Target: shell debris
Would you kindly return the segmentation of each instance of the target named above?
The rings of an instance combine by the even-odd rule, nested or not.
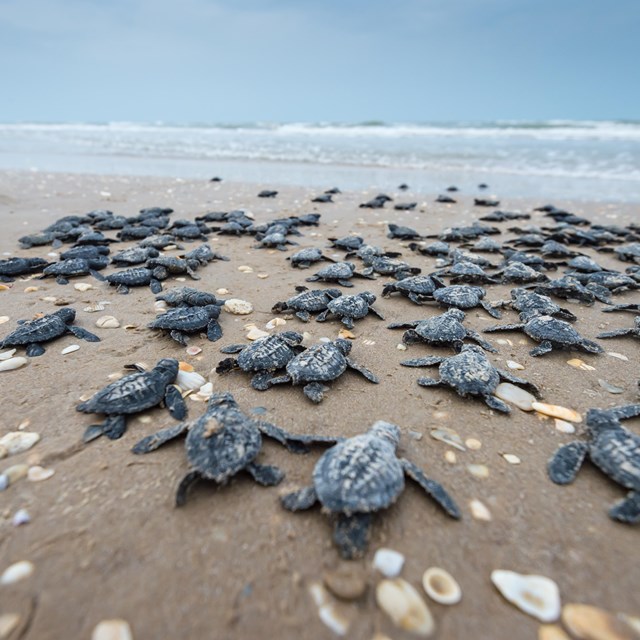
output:
[[[539,627],[538,634],[538,640],[571,640],[564,630],[557,624],[544,624]]]
[[[8,360],[10,358],[16,353],[17,349],[14,348],[0,353],[0,361]]]
[[[606,352],[607,355],[618,359],[624,361],[628,361],[629,359],[627,356],[616,352]]]
[[[253,268],[247,265],[240,265],[237,270],[243,273],[253,273]]]
[[[74,352],[79,350],[81,346],[77,344],[73,344],[68,346],[61,350],[61,355],[66,355]]]
[[[6,490],[10,486],[28,474],[28,465],[24,464],[16,464],[18,465],[13,465],[4,470],[2,474],[0,474],[0,491]]]
[[[26,509],[22,508],[17,511],[12,518],[12,525],[16,527],[27,524],[31,522],[31,517],[29,513]]]
[[[466,447],[472,450],[478,450],[482,447],[482,443],[478,439],[472,438],[468,438],[465,442]]]
[[[27,475],[28,480],[34,482],[38,482],[46,480],[50,478],[55,474],[55,470],[51,469],[47,469],[37,465],[29,468]]]
[[[269,274],[264,272],[262,272],[257,274],[257,277],[261,279],[265,279],[269,277]]]
[[[575,427],[572,423],[556,418],[554,421],[556,430],[562,433],[571,434],[575,433]]]
[[[268,336],[268,332],[262,330],[254,326],[254,327],[250,328],[247,334],[246,333],[246,338],[253,341],[254,340]]]
[[[521,463],[521,459],[517,456],[513,454],[507,453],[503,453],[499,454],[504,458],[504,460],[513,465],[518,465]]]
[[[445,452],[444,457],[445,461],[450,464],[455,464],[457,461],[457,457],[454,451],[449,450]]]
[[[278,318],[274,318],[266,323],[265,327],[270,330],[271,330],[279,326],[283,326],[286,325],[286,320],[282,318],[276,317]]]
[[[575,422],[579,423],[582,422],[582,416],[574,410],[558,405],[554,405],[538,402],[532,402],[532,408],[536,411],[550,417],[557,418],[571,422]]]
[[[495,388],[494,395],[497,397],[516,406],[524,411],[533,411],[532,406],[536,399],[533,395],[521,388],[510,383],[501,383]]]
[[[473,476],[480,479],[484,479],[488,478],[490,473],[489,469],[486,465],[480,464],[468,464],[467,469]]]
[[[357,336],[351,331],[348,329],[344,328],[340,330],[338,334],[339,338],[348,339],[354,340]]]
[[[310,585],[309,590],[311,596],[318,609],[318,614],[322,622],[337,635],[343,636],[347,633],[350,623],[348,619],[339,611],[328,592],[321,583],[315,582]]]
[[[133,635],[129,624],[127,621],[120,619],[111,619],[99,622],[94,629],[91,636],[91,640],[133,640]]]
[[[439,567],[431,567],[424,572],[422,580],[423,588],[429,597],[440,604],[449,605],[457,604],[462,599],[462,591],[458,583],[449,572]]]
[[[26,287],[24,290],[25,293],[31,293],[40,290],[40,287],[36,286],[28,286],[30,287]]]
[[[373,561],[373,567],[383,575],[388,578],[396,578],[401,572],[406,558],[400,553],[394,550],[386,548],[380,548],[375,553]]]
[[[587,371],[595,371],[595,367],[589,365],[580,359],[576,358],[567,361],[567,364],[575,368]]]
[[[28,450],[34,446],[40,439],[40,435],[34,432],[18,431],[14,431],[6,434],[0,438],[0,458],[18,454]]]
[[[17,629],[20,623],[20,618],[19,614],[15,613],[6,613],[0,615],[0,640],[4,640],[5,638],[9,638],[13,632]]]
[[[94,286],[89,283],[84,283],[80,282],[82,283],[75,283],[74,285],[74,289],[79,290],[77,291],[85,292],[93,288],[93,287]]]
[[[120,322],[113,316],[108,315],[106,316],[102,316],[96,320],[96,326],[103,328],[116,328],[120,327]]]
[[[597,607],[583,604],[566,604],[562,610],[562,621],[572,635],[581,640],[633,640],[638,638],[638,634],[626,622],[622,616],[613,614]]]
[[[469,504],[469,505],[473,519],[484,521],[491,521],[492,519],[491,513],[484,503],[477,499],[472,499]]]
[[[186,348],[186,353],[189,355],[194,356],[202,352],[201,348],[197,346],[190,346]]]
[[[559,590],[557,584],[548,577],[537,575],[525,575],[507,570],[494,570],[491,574],[491,580],[502,596],[521,610],[543,622],[554,622],[559,618],[561,609]]]
[[[449,445],[461,451],[466,451],[466,449],[459,434],[451,429],[442,427],[440,428],[432,429],[430,432],[430,437],[436,440]]]
[[[1,316],[0,317],[0,324],[3,324],[9,321],[10,319],[10,317],[5,315]]]
[[[323,581],[328,590],[336,596],[344,600],[354,600],[360,598],[365,592],[367,588],[367,583],[363,572],[350,564],[345,564],[334,570],[326,571],[323,575]]]
[[[188,390],[195,391],[207,383],[206,379],[200,374],[194,371],[187,371],[179,370],[176,380],[176,384],[183,390],[187,391]]]
[[[224,288],[219,288],[215,291],[216,295],[226,295],[230,293],[230,292],[228,289]]]
[[[523,370],[526,368],[521,364],[512,360],[508,360],[507,359],[506,364],[509,369],[516,370]]]
[[[229,313],[236,315],[247,315],[253,312],[253,305],[249,302],[244,300],[231,298],[227,300],[224,304],[223,309]]]
[[[598,379],[598,383],[603,389],[612,394],[620,394],[624,392],[624,388],[614,385],[603,379]]]
[[[0,361],[0,371],[5,371],[14,370],[22,367],[28,363],[27,358],[19,356],[20,357],[14,357]]]
[[[11,565],[4,571],[0,577],[0,585],[6,585],[13,584],[19,581],[27,578],[31,576],[35,569],[34,565],[30,561],[22,560]]]
[[[384,579],[376,587],[376,600],[381,609],[388,615],[396,626],[420,636],[425,637],[432,635],[435,630],[435,625],[432,615],[424,601],[413,586],[401,578],[397,578],[392,580]]]

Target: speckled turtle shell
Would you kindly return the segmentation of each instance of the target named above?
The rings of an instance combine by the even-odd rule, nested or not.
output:
[[[386,297],[395,291],[407,296],[411,294],[415,294],[420,297],[430,297],[437,288],[440,285],[429,276],[418,275],[402,279],[396,282],[386,284],[383,289],[382,295]]]
[[[461,324],[465,317],[464,312],[456,308],[449,310],[443,314],[426,319],[415,326],[414,330],[422,340],[433,345],[449,345],[464,340],[468,335],[467,329]]]
[[[477,306],[486,294],[485,290],[480,287],[467,285],[454,285],[433,290],[433,298],[440,303],[456,307],[462,309],[468,309]]]
[[[280,334],[270,335],[258,339],[245,347],[237,356],[237,364],[244,371],[249,372],[270,371],[284,367],[296,356],[296,352],[286,340],[297,343],[302,342],[303,337],[298,333],[290,331]],[[285,339],[281,337],[285,333]]]
[[[537,316],[526,322],[523,328],[524,333],[538,342],[547,341],[555,346],[560,347],[582,346],[586,340],[568,323],[549,316]]]
[[[178,330],[182,332],[189,333],[199,331],[205,329],[211,320],[217,319],[220,314],[220,307],[216,305],[207,305],[209,306],[197,307],[184,306],[168,310],[160,315],[152,322],[147,325],[150,328],[170,330]]]
[[[330,301],[343,295],[339,289],[312,289],[304,291],[290,298],[285,302],[283,307],[282,303],[279,303],[274,306],[274,311],[287,310],[300,311],[304,311],[312,313],[326,310]]]
[[[511,292],[512,301],[511,304],[512,308],[519,312],[520,320],[526,322],[534,317],[543,315],[550,316],[558,315],[567,320],[575,321],[578,318],[569,311],[560,307],[547,296],[522,289],[515,288]]]
[[[76,313],[73,308],[63,308],[53,313],[34,320],[28,321],[20,325],[0,342],[0,348],[46,342],[54,339],[63,335],[69,331],[69,326],[75,319]]]
[[[145,267],[134,267],[112,273],[105,276],[106,281],[113,285],[138,286],[149,285],[153,277],[153,274],[151,270]]]
[[[337,315],[353,319],[360,319],[365,317],[369,312],[370,305],[374,303],[376,299],[375,295],[369,292],[364,292],[354,295],[341,296],[329,301],[327,307],[330,312]]]
[[[41,258],[14,258],[0,260],[0,278],[6,281],[11,281],[12,277],[41,270],[49,264],[47,261]]]
[[[308,266],[313,263],[323,260],[324,258],[321,250],[317,248],[306,248],[300,250],[293,254],[288,258],[293,266],[302,265]]]
[[[218,304],[218,300],[214,294],[202,291],[189,287],[178,287],[169,290],[161,294],[156,296],[156,300],[160,300],[165,301],[168,305],[176,307],[179,306],[197,306],[201,307]]]
[[[352,277],[356,267],[353,263],[347,262],[337,262],[321,269],[311,278],[314,280],[322,280],[331,282],[341,280],[346,280]]]
[[[348,514],[372,512],[386,508],[394,503],[403,490],[405,485],[403,468],[396,454],[396,449],[400,436],[399,428],[389,423],[379,422],[366,433],[350,438],[326,451],[318,461],[313,471],[313,482],[319,500],[323,507],[331,512]]]
[[[473,395],[486,396],[492,394],[500,382],[500,376],[497,370],[489,361],[480,348],[472,345],[465,345],[461,353],[443,360],[439,367],[439,371],[441,380],[451,386],[462,396]]]
[[[339,339],[334,342],[324,343],[312,346],[288,362],[286,369],[294,384],[330,381],[339,377],[347,368],[346,356],[350,351],[352,345],[348,341]]]

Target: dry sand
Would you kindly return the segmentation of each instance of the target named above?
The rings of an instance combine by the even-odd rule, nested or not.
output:
[[[293,432],[356,435],[378,419],[392,420],[402,428],[401,452],[449,490],[464,512],[461,522],[450,520],[411,483],[395,506],[378,516],[366,558],[345,564],[332,545],[330,520],[316,510],[294,515],[279,506],[279,488],[261,488],[242,474],[222,489],[203,482],[194,487],[185,509],[174,508],[175,487],[187,468],[181,441],[140,458],[129,449],[141,437],[174,422],[163,409],[148,412],[151,422],[132,419],[122,440],[101,439],[83,447],[80,436],[93,417],[74,411],[80,396],[97,391],[126,363],[172,357],[188,361],[206,377],[221,358],[219,347],[244,340],[246,322],[264,326],[276,301],[286,299],[314,270],[293,270],[280,251],[253,250],[254,239],[211,236],[213,247],[232,258],[203,268],[198,286],[211,291],[224,286],[236,297],[252,301],[256,311],[245,317],[222,314],[223,339],[216,345],[195,337],[203,353],[191,358],[178,344],[143,327],[154,318],[153,296],[146,287],[125,295],[88,277],[94,288],[84,293],[50,280],[16,281],[10,291],[0,292],[0,315],[10,316],[1,333],[14,329],[17,320],[57,309],[43,296],[67,297],[78,311],[77,324],[98,333],[103,342],[89,343],[68,336],[49,344],[46,353],[21,369],[0,374],[3,393],[0,435],[27,421],[43,438],[30,452],[2,461],[2,468],[21,461],[41,462],[56,474],[45,482],[20,481],[1,494],[0,570],[21,559],[35,563],[33,577],[0,589],[0,613],[18,612],[23,622],[10,638],[52,639],[88,638],[100,619],[122,618],[130,622],[135,639],[331,638],[333,634],[320,620],[307,588],[327,571],[346,564],[366,577],[369,587],[362,600],[341,605],[351,623],[348,638],[369,639],[378,631],[396,639],[405,637],[376,606],[373,591],[378,578],[370,568],[374,550],[385,545],[407,556],[403,576],[418,588],[425,568],[440,565],[456,577],[464,593],[461,604],[450,607],[430,603],[441,638],[535,638],[539,623],[503,600],[489,580],[495,568],[545,575],[558,582],[563,602],[583,602],[639,616],[640,571],[637,528],[612,522],[605,512],[624,492],[587,463],[572,486],[560,487],[549,482],[544,466],[556,447],[573,438],[556,431],[552,422],[515,409],[510,416],[496,415],[479,401],[462,399],[448,389],[422,389],[414,382],[423,371],[398,366],[402,358],[449,352],[417,345],[398,351],[401,333],[385,329],[389,322],[426,317],[440,312],[432,305],[419,307],[395,296],[375,303],[387,321],[370,316],[356,325],[352,356],[381,377],[376,387],[350,372],[334,383],[322,404],[313,406],[298,388],[281,387],[262,393],[252,390],[246,374],[210,375],[216,390],[231,390],[244,410],[264,406],[268,419]],[[403,243],[385,238],[385,221],[405,223],[425,233],[471,221],[483,213],[466,194],[453,206],[433,204],[433,197],[391,193],[399,200],[425,203],[418,212],[357,209],[357,205],[378,191],[337,195],[336,204],[310,205],[315,190],[282,188],[276,200],[257,199],[258,185],[172,180],[7,172],[0,174],[0,251],[27,256],[44,256],[50,248],[18,250],[17,238],[40,230],[60,216],[104,208],[129,216],[146,206],[174,207],[173,218],[192,218],[207,211],[241,208],[254,212],[257,221],[316,210],[323,214],[320,229],[304,228],[300,246],[327,246],[326,237],[357,232],[373,243],[395,250]],[[535,359],[529,356],[530,341],[517,332],[492,336],[511,339],[491,361],[503,364],[509,358],[525,365],[520,374],[541,386],[545,401],[585,412],[590,407],[604,407],[637,401],[638,345],[631,339],[603,340],[606,350],[625,354],[628,359],[564,352]],[[321,448],[303,456],[292,456],[276,444],[267,441],[260,459],[286,470],[285,486],[307,484]],[[602,330],[632,325],[630,314],[601,314],[599,303],[592,307],[566,304],[581,317],[576,326],[589,339]],[[637,218],[637,207],[555,202],[601,222],[625,223]],[[480,450],[455,451],[457,463],[444,461],[448,447],[428,436],[437,425],[454,429],[463,437],[481,440]],[[102,299],[112,302],[105,312],[139,329],[95,329],[96,316],[81,309]],[[294,318],[285,328],[310,331],[314,338],[338,336],[338,322],[304,324]],[[480,499],[493,514],[490,523],[473,519],[468,505],[472,499]],[[469,312],[467,324],[477,330],[496,322],[481,310]],[[429,273],[435,261],[403,250],[404,258]],[[544,202],[502,201],[501,210],[528,210]],[[32,516],[31,524],[14,528],[10,518],[22,507]],[[490,477],[480,480],[467,471],[467,464],[486,464]],[[384,277],[375,282],[356,281],[356,291],[368,289],[379,295]],[[577,370],[566,363],[577,356],[595,367],[594,371]],[[488,299],[508,298],[509,287],[493,286]],[[600,378],[625,389],[613,396],[598,384]],[[620,269],[623,265],[604,254],[592,254],[601,262]],[[509,465],[499,454],[507,452],[522,458],[519,465]],[[188,401],[191,417],[199,415],[205,405]],[[64,357],[60,350],[77,341],[81,349]],[[237,271],[242,264],[254,267],[253,274]],[[515,312],[505,311],[504,321],[516,321]],[[638,300],[631,293],[618,300]]]

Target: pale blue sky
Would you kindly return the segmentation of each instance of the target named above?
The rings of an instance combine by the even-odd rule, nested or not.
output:
[[[640,0],[314,0],[0,0],[0,121],[107,121],[112,120],[194,122],[302,121],[404,121],[522,119],[587,119],[640,118]]]

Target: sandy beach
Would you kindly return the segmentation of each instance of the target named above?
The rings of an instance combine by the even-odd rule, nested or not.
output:
[[[29,451],[0,461],[0,471],[13,464],[39,465],[56,473],[44,482],[21,479],[0,495],[0,571],[23,559],[34,564],[33,576],[0,589],[0,614],[17,613],[20,621],[7,638],[26,640],[88,638],[99,621],[118,617],[129,622],[135,640],[168,638],[232,640],[256,637],[319,640],[337,636],[322,622],[308,589],[339,568],[366,581],[366,593],[355,601],[334,601],[348,623],[347,638],[367,640],[381,634],[395,640],[414,636],[395,627],[374,601],[380,575],[371,568],[375,551],[384,546],[398,551],[407,558],[401,576],[422,592],[421,579],[427,567],[443,567],[455,577],[463,591],[462,602],[450,607],[426,600],[437,624],[434,638],[535,639],[541,624],[506,601],[492,585],[489,574],[497,568],[548,576],[558,584],[562,603],[583,603],[640,617],[637,529],[611,521],[606,512],[625,492],[587,462],[574,483],[561,488],[547,479],[546,463],[557,447],[583,435],[581,423],[573,436],[559,432],[552,421],[514,408],[509,416],[498,414],[476,399],[462,399],[452,389],[419,387],[415,380],[436,370],[401,368],[400,360],[429,354],[450,355],[454,352],[418,344],[399,351],[402,332],[387,330],[387,323],[427,318],[442,311],[435,305],[416,306],[401,296],[380,297],[385,278],[355,281],[348,293],[372,290],[385,322],[371,315],[355,324],[351,357],[377,374],[381,383],[375,386],[350,371],[332,384],[323,402],[314,406],[297,387],[283,385],[261,393],[251,388],[245,373],[215,374],[222,346],[245,341],[247,323],[264,330],[274,304],[292,296],[318,268],[294,270],[285,258],[293,251],[254,249],[255,238],[210,235],[208,243],[231,260],[213,262],[198,271],[201,281],[164,281],[164,289],[183,284],[250,301],[255,309],[248,317],[221,313],[222,339],[215,344],[195,335],[189,343],[203,348],[195,357],[169,338],[145,327],[155,318],[154,295],[144,286],[125,295],[89,276],[59,286],[54,279],[19,279],[0,293],[1,337],[16,327],[16,321],[60,309],[46,297],[64,298],[77,312],[76,324],[99,335],[101,343],[82,342],[70,335],[48,344],[46,354],[13,371],[0,372],[3,402],[0,435],[20,428],[40,434],[41,440]],[[280,487],[263,488],[241,473],[223,488],[202,482],[193,487],[185,508],[174,508],[175,487],[188,469],[182,439],[144,457],[129,451],[139,439],[175,422],[164,409],[153,409],[130,419],[127,433],[116,442],[101,438],[84,446],[81,435],[94,418],[74,410],[81,398],[97,392],[130,362],[153,364],[165,356],[188,362],[219,391],[231,391],[244,411],[261,406],[267,420],[295,433],[352,436],[365,431],[375,420],[387,420],[401,427],[400,452],[446,488],[461,508],[462,520],[451,520],[410,481],[397,503],[376,517],[369,549],[362,561],[342,561],[332,542],[332,521],[318,509],[293,514],[280,507],[281,492],[307,484],[323,447],[295,456],[267,439],[259,461],[281,467],[287,476]],[[39,231],[62,216],[102,209],[133,217],[143,207],[173,207],[172,220],[239,208],[252,213],[257,222],[314,212],[322,214],[320,227],[303,227],[296,243],[334,254],[326,238],[356,233],[431,274],[436,260],[410,251],[406,242],[386,238],[387,223],[405,224],[425,234],[472,222],[493,209],[472,206],[476,190],[456,193],[457,205],[435,204],[436,193],[388,191],[394,202],[419,202],[415,211],[371,210],[357,207],[379,191],[344,191],[331,205],[310,202],[323,189],[163,178],[102,176],[0,171],[0,256],[45,257],[52,247],[18,249],[18,237]],[[525,367],[515,373],[540,386],[544,402],[568,407],[584,415],[591,407],[609,407],[638,401],[638,343],[630,338],[602,340],[603,355],[566,351],[535,358],[528,354],[534,343],[519,332],[484,335],[499,351],[489,359],[502,368],[509,359]],[[602,314],[602,303],[588,306],[558,300],[578,316],[576,327],[585,337],[632,325],[632,314]],[[599,223],[623,225],[638,221],[638,205],[554,201],[555,205]],[[336,319],[322,324],[287,317],[285,328],[335,340],[342,326]],[[499,210],[531,212],[533,225],[551,222],[532,209],[547,202],[502,197]],[[477,439],[481,448],[456,450],[429,436],[438,427],[454,429],[463,441]],[[480,308],[468,311],[466,325],[477,331],[498,323]],[[612,254],[583,250],[603,266],[622,271],[626,265]],[[491,285],[486,296],[492,302],[509,299],[510,285]],[[479,499],[492,515],[489,522],[474,518],[469,504]],[[109,314],[121,321],[118,329],[96,328],[96,317]],[[11,523],[18,509],[27,509],[32,522],[18,527]],[[190,419],[200,415],[206,405],[187,399]],[[103,314],[82,311],[101,300],[110,302]],[[274,200],[255,197],[262,187],[280,191]],[[474,477],[468,465],[486,465],[489,477]],[[636,292],[616,295],[615,302],[637,302]],[[517,312],[505,309],[501,323],[517,322]],[[578,369],[566,362],[578,357],[594,369]],[[599,381],[622,388],[623,393],[610,394]],[[78,281],[93,284],[85,293],[73,288]],[[77,342],[81,349],[64,356],[60,351]],[[498,241],[512,237],[503,221]],[[519,457],[520,464],[508,464],[505,453]],[[135,244],[113,244],[112,252]]]

